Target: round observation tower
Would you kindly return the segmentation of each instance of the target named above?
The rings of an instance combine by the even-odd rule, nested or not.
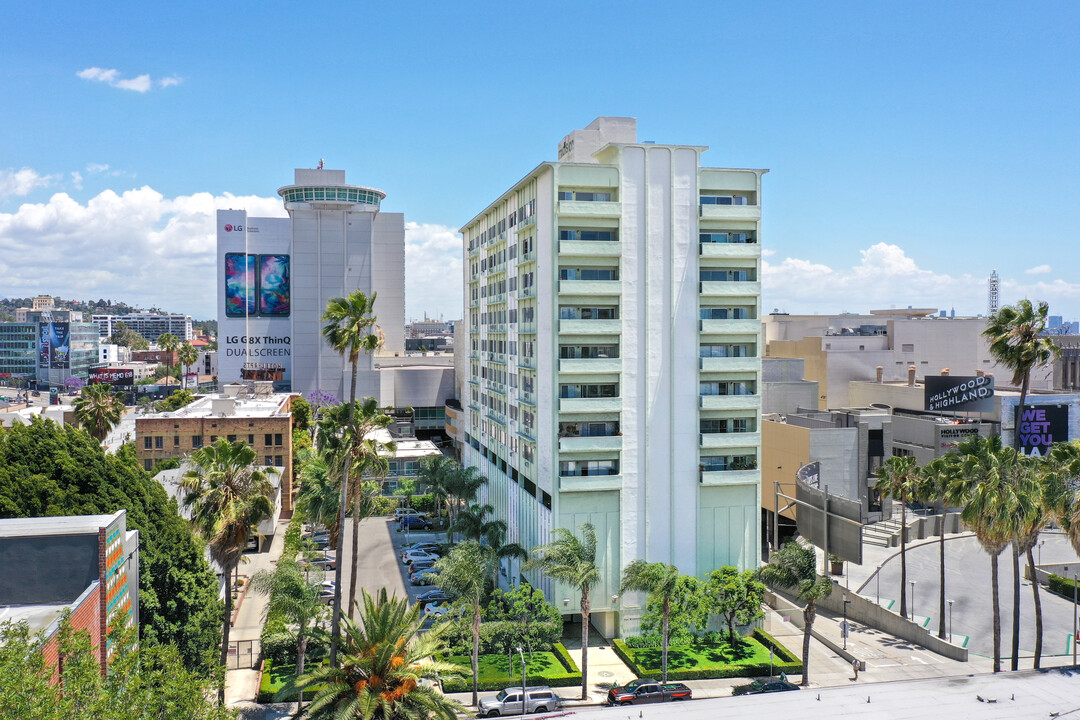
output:
[[[386,193],[376,188],[344,184],[344,171],[325,170],[320,169],[311,171],[297,171],[296,184],[280,187],[277,192],[282,197],[286,210],[321,209],[349,210],[375,212],[379,210],[381,201],[386,197]]]

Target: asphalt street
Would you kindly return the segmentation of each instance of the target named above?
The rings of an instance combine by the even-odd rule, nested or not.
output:
[[[971,652],[988,656],[993,653],[991,575],[991,559],[973,536],[952,538],[946,540],[946,597],[953,600],[953,634],[970,636],[967,646]],[[929,617],[928,628],[937,630],[939,613],[939,550],[937,542],[911,548],[907,551],[908,601],[918,619]],[[1044,616],[1043,655],[1063,655],[1073,627],[1073,603],[1041,588],[1040,594]],[[999,557],[999,589],[1003,657],[1010,654],[1012,605],[1012,569],[1010,552],[1006,550]],[[1035,643],[1034,609],[1031,582],[1021,579],[1021,623],[1020,644],[1023,655],[1032,655]],[[1064,536],[1055,532],[1043,533],[1044,545],[1036,553],[1036,563],[1066,563],[1080,560]],[[901,568],[899,556],[885,565],[880,574],[880,593],[883,605],[893,600],[892,610],[897,611]],[[878,579],[872,577],[859,594],[875,599]],[[915,581],[914,600],[911,604],[911,580]],[[1021,576],[1027,559],[1021,557]]]

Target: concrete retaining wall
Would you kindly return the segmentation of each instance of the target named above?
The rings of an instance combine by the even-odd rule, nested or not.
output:
[[[766,589],[765,600],[768,605],[779,612],[788,613],[790,622],[801,630],[805,630],[805,626],[802,609],[786,598]],[[854,655],[817,630],[812,629],[810,635],[826,646],[849,663],[855,659]],[[866,660],[859,660],[859,671],[866,671]],[[801,656],[801,649],[794,654]]]

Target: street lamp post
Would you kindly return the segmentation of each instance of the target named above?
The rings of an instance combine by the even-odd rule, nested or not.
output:
[[[1044,545],[1046,541],[1044,540],[1040,540],[1037,547],[1038,551],[1038,564],[1041,565],[1041,549],[1043,545]]]
[[[842,629],[843,629],[843,648],[846,652],[847,646],[847,639],[849,632],[849,626],[847,618],[847,605],[853,601],[850,601],[845,594],[843,597],[843,603],[844,617]]]
[[[911,618],[913,622],[915,618],[914,605],[915,587],[916,583],[915,579],[910,581],[911,591],[910,598],[911,614]]]
[[[953,641],[952,624],[952,616],[953,600],[949,598],[948,602],[949,618],[949,639],[950,645]]]
[[[878,566],[877,571],[875,574],[877,581],[877,590],[876,594],[877,598],[877,603],[880,607],[880,574],[883,567],[883,563]]]
[[[527,693],[526,689],[527,685],[526,680],[526,666],[522,647],[517,645],[516,650],[522,662],[522,703],[521,716],[524,717],[527,711]]]

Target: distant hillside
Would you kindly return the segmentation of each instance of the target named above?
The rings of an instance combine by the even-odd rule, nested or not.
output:
[[[71,300],[53,296],[55,306],[60,309],[67,309],[79,311],[89,314],[107,314],[122,315],[147,310],[158,313],[166,313],[170,312],[156,307],[144,308],[133,306],[121,301],[116,303],[110,299],[86,300]],[[33,297],[25,298],[0,298],[0,322],[15,320],[15,309],[22,307],[32,307]],[[199,329],[216,334],[217,320],[195,321],[195,326]]]

